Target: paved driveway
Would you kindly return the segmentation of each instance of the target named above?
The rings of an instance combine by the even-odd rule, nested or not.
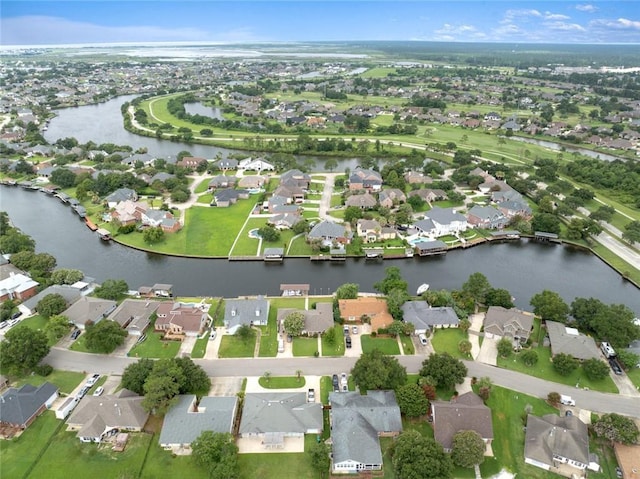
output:
[[[234,396],[241,391],[243,378],[239,377],[211,377],[211,387],[209,392],[209,396],[221,396],[225,397]]]
[[[476,361],[495,366],[497,363],[497,344],[499,339],[492,338],[488,338],[485,336],[478,355]]]
[[[196,342],[198,338],[195,336],[185,336],[181,343],[180,348],[178,352],[177,357],[191,357],[191,353]]]

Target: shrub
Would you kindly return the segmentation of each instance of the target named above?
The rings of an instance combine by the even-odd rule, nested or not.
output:
[[[53,371],[53,367],[51,365],[47,364],[42,364],[40,365],[39,365],[34,368],[34,372],[38,375],[45,377],[50,375]]]

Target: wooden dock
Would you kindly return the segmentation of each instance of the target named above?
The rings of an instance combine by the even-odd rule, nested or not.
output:
[[[89,218],[85,218],[85,223],[87,226],[91,231],[95,231],[99,229],[98,228]],[[106,231],[105,229],[104,231]]]

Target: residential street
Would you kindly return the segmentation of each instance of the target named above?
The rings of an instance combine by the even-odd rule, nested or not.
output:
[[[585,390],[554,383],[512,371],[469,361],[465,361],[470,376],[480,377],[487,376],[497,385],[516,391],[543,398],[551,391],[572,396],[576,401],[578,407],[604,413],[614,411],[621,414],[640,418],[640,398]],[[231,375],[242,377],[261,376],[268,370],[272,376],[293,375],[300,369],[306,375],[328,375],[350,370],[358,359],[354,357],[325,358],[290,358],[283,359],[263,358],[201,360],[194,360],[212,377],[227,377]],[[125,367],[136,360],[132,358],[89,354],[54,348],[44,361],[57,369],[105,374],[121,374]],[[425,356],[398,356],[399,362],[404,365],[409,373],[417,373]]]

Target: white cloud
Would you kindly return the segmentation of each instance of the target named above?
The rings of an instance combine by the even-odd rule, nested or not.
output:
[[[544,16],[538,10],[532,9],[510,9],[505,12],[503,20],[499,23],[508,24],[512,23],[516,19],[521,19],[525,20],[531,17],[536,18],[541,18]]]
[[[557,22],[549,22],[544,25],[551,30],[558,31],[586,32],[585,28],[578,24],[573,23]]]
[[[595,6],[590,4],[579,4],[575,6],[576,10],[589,13],[593,13],[597,11],[598,9],[599,8]]]
[[[593,20],[589,25],[596,27],[602,27],[619,30],[640,30],[640,21],[625,19],[627,18],[619,18],[614,20],[612,19],[603,19]]]
[[[560,14],[555,14],[547,11],[544,15],[545,20],[554,20],[558,21],[571,19],[570,18],[570,17],[566,15]]]
[[[452,33],[461,34],[472,32],[476,32],[476,28],[471,25],[462,25],[456,26],[446,23],[440,28],[434,32],[437,34],[448,34]]]
[[[252,41],[259,40],[249,28],[239,28],[214,34],[208,31],[197,28],[166,28],[148,25],[112,26],[106,26],[83,22],[77,22],[58,17],[40,16],[24,16],[0,19],[0,27],[2,31],[2,40],[4,44],[20,44],[24,45],[39,44],[107,43],[177,41]]]

